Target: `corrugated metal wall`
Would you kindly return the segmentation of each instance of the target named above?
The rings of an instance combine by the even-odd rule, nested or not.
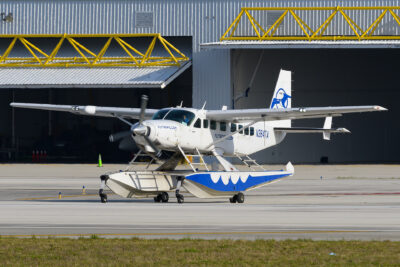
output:
[[[198,107],[207,99],[207,108],[217,108],[224,104],[230,105],[231,93],[230,52],[222,50],[216,51],[200,51],[200,43],[217,41],[240,11],[240,7],[247,6],[251,7],[264,6],[357,6],[361,5],[378,6],[400,5],[400,1],[312,1],[243,1],[239,0],[231,1],[194,0],[154,1],[149,0],[143,1],[126,0],[104,1],[65,1],[61,0],[43,1],[13,1],[0,1],[0,13],[13,14],[13,22],[0,22],[0,34],[23,34],[88,33],[129,33],[158,32],[165,36],[193,36],[193,104]],[[153,12],[153,27],[135,27],[135,12]],[[280,29],[286,33],[297,34],[293,23],[287,23]],[[309,15],[305,21],[311,25],[319,22],[323,19]],[[342,21],[338,21],[337,25],[342,28],[345,33],[348,29]],[[363,25],[368,22],[360,17],[355,20]],[[259,18],[265,21],[265,16]],[[386,18],[382,23],[387,23]],[[247,31],[245,26],[242,31]],[[372,16],[378,16],[372,12]]]

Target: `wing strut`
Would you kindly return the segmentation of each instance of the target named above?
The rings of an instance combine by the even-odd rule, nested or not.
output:
[[[232,165],[232,164],[222,157],[221,152],[222,151],[216,151],[218,150],[214,149],[212,151],[213,154],[217,159],[221,165],[222,165],[226,172],[227,171],[240,171]]]
[[[127,120],[123,118],[122,117],[115,114],[113,114],[114,117],[129,125],[131,128],[133,125],[133,124]]]

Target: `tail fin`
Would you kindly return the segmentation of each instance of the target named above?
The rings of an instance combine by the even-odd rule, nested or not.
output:
[[[280,71],[280,72],[276,85],[272,100],[271,99],[270,109],[280,109],[291,108],[291,71],[281,70]]]
[[[291,98],[291,71],[287,71],[281,69],[270,105],[270,109],[286,109],[292,107]],[[282,120],[278,121],[274,121],[273,125],[276,127],[291,127],[291,120]]]

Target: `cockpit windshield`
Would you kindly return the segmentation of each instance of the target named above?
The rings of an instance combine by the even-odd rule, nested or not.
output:
[[[185,110],[174,110],[176,109],[172,110],[166,115],[164,119],[166,120],[170,120],[178,122],[188,126],[189,125],[190,125],[193,120],[195,116],[196,115],[192,112]]]
[[[152,120],[162,120],[165,116],[170,110],[171,109],[162,109],[160,110],[153,115]]]
[[[190,125],[193,120],[195,116],[195,114],[191,112],[186,110],[172,109],[161,109],[153,115],[152,119],[155,120],[164,120],[162,119],[175,121],[181,123],[185,125]]]

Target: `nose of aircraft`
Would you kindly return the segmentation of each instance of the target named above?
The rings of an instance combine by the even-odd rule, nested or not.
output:
[[[138,126],[133,129],[133,133],[136,135],[143,136],[147,134],[147,127],[143,125],[140,125]]]

